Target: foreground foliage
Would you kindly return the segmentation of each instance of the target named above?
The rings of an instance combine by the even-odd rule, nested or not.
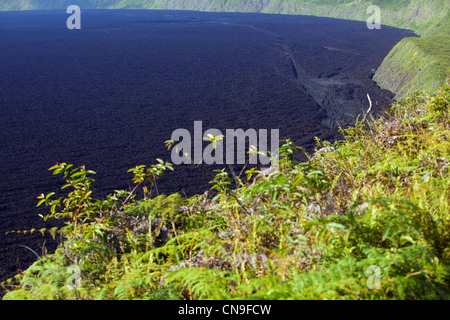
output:
[[[148,168],[141,166],[131,169],[136,187],[131,191],[116,191],[104,200],[91,199],[91,190],[94,172],[62,163],[51,168],[54,174],[62,174],[70,191],[65,198],[53,199],[55,194],[41,195],[39,204],[49,206],[50,214],[44,218],[64,219],[65,225],[61,229],[39,230],[53,235],[62,234],[65,239],[54,253],[42,257],[27,270],[2,284],[8,291],[4,299],[448,299],[450,295],[450,177],[450,124],[449,111],[450,89],[448,85],[435,94],[416,94],[396,104],[380,120],[365,120],[343,131],[346,139],[333,143],[317,140],[318,150],[307,163],[297,163],[293,156],[300,150],[289,140],[280,149],[279,170],[266,177],[254,169],[249,169],[243,177],[220,170],[212,182],[212,192],[185,199],[178,194],[153,196],[157,189],[157,178],[173,167],[161,160]],[[137,189],[143,189],[143,199],[135,199]]]

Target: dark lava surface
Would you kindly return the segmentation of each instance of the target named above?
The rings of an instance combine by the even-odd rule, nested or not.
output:
[[[383,26],[381,30],[367,30],[365,23],[313,17],[280,15],[209,13],[166,11],[96,11],[82,10],[81,30],[68,30],[65,23],[69,15],[62,11],[0,12],[0,281],[29,266],[37,258],[26,246],[40,255],[44,249],[53,250],[56,242],[37,233],[32,235],[4,234],[10,230],[22,230],[52,226],[49,221],[44,223],[38,214],[47,214],[47,208],[36,208],[38,194],[59,190],[63,182],[59,176],[52,176],[48,168],[59,161],[82,165],[97,172],[95,195],[101,197],[118,189],[128,189],[131,185],[128,169],[140,164],[151,165],[157,157],[170,161],[170,154],[163,145],[175,129],[184,128],[193,133],[194,120],[203,120],[203,128],[234,129],[280,129],[280,139],[289,138],[309,151],[313,151],[315,136],[330,140],[337,139],[337,123],[342,126],[353,124],[356,115],[368,109],[367,92],[377,104],[375,111],[388,104],[392,95],[376,86],[371,77],[391,48],[404,36],[413,36],[412,32]],[[159,191],[165,193],[178,192],[190,195],[208,190],[210,186],[197,170],[185,165],[178,166],[159,181]]]

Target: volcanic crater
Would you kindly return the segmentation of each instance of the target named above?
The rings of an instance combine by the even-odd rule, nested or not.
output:
[[[357,116],[368,109],[367,93],[374,103],[374,114],[391,103],[392,93],[381,89],[372,80],[373,73],[394,45],[404,37],[414,36],[413,32],[384,26],[379,30],[370,30],[361,22],[307,16],[136,10],[81,10],[81,30],[68,30],[66,26],[66,11],[49,11],[0,12],[0,265],[0,282],[28,267],[42,252],[54,250],[57,242],[38,233],[25,235],[6,232],[53,226],[37,216],[48,212],[47,208],[36,208],[38,194],[59,190],[63,182],[59,176],[52,176],[48,168],[58,162],[72,163],[96,171],[95,196],[102,197],[118,189],[129,189],[132,185],[128,169],[141,164],[152,165],[158,157],[170,162],[170,152],[165,149],[164,143],[175,129],[184,128],[192,132],[194,121],[203,121],[203,128],[232,129],[279,129],[281,139],[289,138],[309,152],[314,151],[314,136],[332,141],[339,138],[338,128],[354,124]],[[178,192],[187,196],[203,192],[211,187],[206,179],[193,167],[181,164],[158,181],[159,193]],[[207,171],[225,166],[204,166]]]

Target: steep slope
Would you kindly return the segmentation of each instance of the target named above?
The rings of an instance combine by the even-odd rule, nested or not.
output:
[[[422,38],[405,38],[397,44],[385,59],[382,64],[378,69],[374,79],[380,86],[396,93],[398,97],[402,97],[417,89],[428,90],[433,90],[439,87],[443,80],[450,76],[450,17],[448,14],[435,29]]]

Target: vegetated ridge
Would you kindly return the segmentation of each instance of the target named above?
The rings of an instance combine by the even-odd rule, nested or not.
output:
[[[395,93],[397,98],[404,97],[415,90],[437,90],[443,82],[450,74],[450,35],[449,14],[450,2],[445,0],[377,0],[373,1],[365,0],[341,0],[337,1],[325,0],[250,0],[245,2],[234,0],[173,0],[169,1],[155,0],[107,0],[103,1],[81,0],[76,3],[82,8],[137,9],[160,9],[214,11],[233,12],[253,12],[304,15],[312,15],[366,21],[372,14],[367,12],[368,7],[372,5],[380,6],[381,12],[381,24],[402,28],[411,29],[421,36],[421,38],[405,38],[396,45],[377,71],[374,80],[382,87]],[[73,1],[65,0],[5,0],[0,5],[0,10],[66,9]]]

